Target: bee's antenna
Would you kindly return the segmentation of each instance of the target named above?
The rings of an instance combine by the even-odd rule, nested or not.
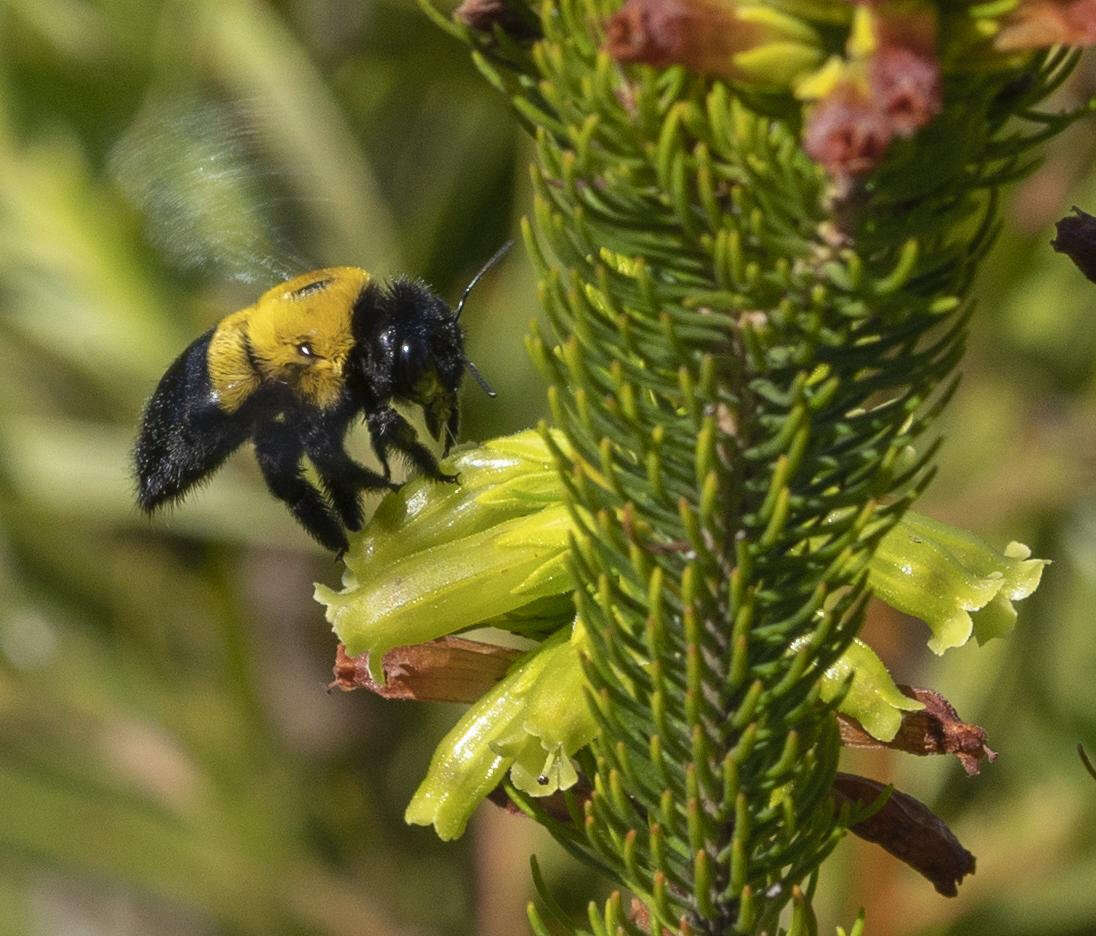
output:
[[[497,397],[497,391],[494,390],[473,362],[465,357],[465,365],[475,380],[488,397],[493,398]]]
[[[513,240],[507,240],[474,276],[465,288],[456,306],[454,313],[454,318],[459,320],[465,303],[470,293],[482,277],[486,273],[503,258],[513,245]],[[487,391],[488,387],[472,366],[471,368],[476,378]],[[494,396],[493,391],[488,394]]]

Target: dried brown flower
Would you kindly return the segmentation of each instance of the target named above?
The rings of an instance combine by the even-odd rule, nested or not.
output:
[[[902,46],[883,46],[871,57],[868,66],[870,92],[873,102],[882,111],[893,134],[900,137],[908,137],[938,114],[941,107],[939,64],[933,56]]]
[[[426,701],[474,702],[501,679],[515,659],[521,655],[519,651],[456,637],[445,637],[429,643],[395,648],[385,654],[383,663],[385,684],[377,684],[370,675],[367,654],[348,656],[342,643],[338,645],[332,687],[347,691],[363,688],[385,698]]]
[[[837,68],[830,67],[830,87],[815,92],[818,101],[807,120],[803,142],[808,153],[840,180],[862,174],[878,166],[894,137],[906,138],[931,121],[942,107],[940,68],[936,55],[937,21],[935,10],[927,4],[890,3],[883,0],[853,0],[865,10],[871,40],[849,41],[849,60]]]
[[[913,797],[895,790],[881,808],[865,820],[851,826],[850,830],[859,837],[877,844],[919,872],[933,884],[938,893],[949,897],[957,895],[957,886],[967,874],[975,872],[975,857],[959,843],[949,828],[922,803]],[[852,774],[837,773],[832,793],[839,805],[844,802],[861,807],[871,805],[886,789],[885,784]]]
[[[851,84],[842,84],[816,105],[811,112],[804,131],[804,150],[834,176],[845,177],[860,175],[874,168],[882,159],[892,139],[893,131],[884,113],[868,95]]]
[[[982,759],[993,761],[998,755],[985,744],[986,734],[980,726],[962,721],[955,710],[944,696],[932,690],[906,686],[899,686],[903,692],[923,703],[923,710],[903,713],[901,726],[895,738],[888,742],[881,742],[871,736],[853,719],[842,715],[838,716],[842,744],[849,747],[864,748],[888,748],[919,755],[955,754],[969,776],[979,773]]]

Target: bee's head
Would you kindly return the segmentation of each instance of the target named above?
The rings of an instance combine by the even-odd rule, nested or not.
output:
[[[446,430],[454,437],[459,419],[458,393],[466,365],[460,324],[450,306],[419,280],[400,277],[383,287],[372,287],[359,311],[362,327],[373,333],[372,352],[365,361],[367,383],[374,387],[384,386],[393,397],[422,407],[427,428],[436,439]]]
[[[355,329],[360,339],[371,333],[375,356],[365,364],[366,379],[375,385],[384,380],[392,396],[422,406],[427,430],[437,439],[446,434],[445,451],[455,442],[459,421],[459,390],[466,368],[490,397],[496,395],[465,355],[460,315],[467,296],[480,277],[503,256],[510,246],[508,242],[479,272],[468,285],[454,310],[421,280],[402,277],[395,279],[384,289],[371,285],[362,293],[354,312]]]

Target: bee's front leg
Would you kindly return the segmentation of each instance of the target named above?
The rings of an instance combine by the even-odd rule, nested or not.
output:
[[[382,465],[387,466],[389,455],[394,451],[407,459],[421,473],[432,480],[456,482],[459,475],[446,473],[442,471],[434,454],[418,440],[414,429],[410,423],[390,406],[384,405],[366,415],[366,421],[371,437],[371,443]]]

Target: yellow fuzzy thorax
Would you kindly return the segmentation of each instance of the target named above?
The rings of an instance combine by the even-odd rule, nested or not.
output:
[[[351,321],[355,302],[371,278],[365,270],[355,267],[335,267],[312,271],[273,287],[261,296],[256,303],[226,317],[218,325],[211,340],[207,358],[211,383],[220,408],[227,413],[235,413],[263,382],[285,383],[304,400],[323,409],[336,403],[344,382],[344,368],[353,344]],[[311,354],[302,353],[301,346],[311,349]]]

